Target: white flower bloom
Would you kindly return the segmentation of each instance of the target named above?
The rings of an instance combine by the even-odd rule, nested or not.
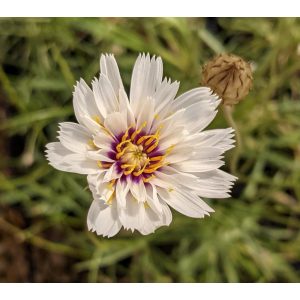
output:
[[[129,100],[124,89],[117,64],[113,55],[102,55],[100,61],[101,74],[92,83],[92,90],[82,79],[76,84],[73,100],[74,110],[78,123],[65,122],[60,124],[59,141],[47,145],[47,157],[51,165],[59,170],[88,175],[88,182],[94,198],[87,217],[88,230],[96,231],[99,235],[111,237],[118,233],[122,226],[126,229],[136,230],[145,235],[154,232],[157,227],[171,224],[172,216],[169,206],[189,217],[201,218],[213,211],[200,197],[224,198],[229,197],[229,193],[235,177],[218,169],[224,164],[222,160],[224,152],[233,147],[233,128],[202,131],[215,117],[220,100],[206,87],[195,88],[174,99],[180,84],[163,78],[163,66],[161,58],[151,57],[143,54],[138,56],[133,70]]]

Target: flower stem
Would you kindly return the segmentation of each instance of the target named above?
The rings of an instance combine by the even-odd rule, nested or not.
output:
[[[240,133],[238,128],[235,122],[232,114],[233,110],[233,106],[225,105],[223,105],[223,110],[224,116],[229,126],[231,126],[235,131],[236,142],[236,146],[233,153],[231,162],[230,163],[230,171],[236,175],[237,175],[237,165],[240,154],[242,150],[242,141]]]

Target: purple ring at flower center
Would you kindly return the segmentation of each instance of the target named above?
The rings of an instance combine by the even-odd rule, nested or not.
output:
[[[111,145],[111,149],[108,153],[109,159],[115,160],[116,169],[119,174],[122,173],[120,180],[124,181],[128,178],[137,183],[142,179],[144,183],[148,183],[151,179],[155,177],[154,173],[168,163],[165,162],[166,153],[159,150],[159,138],[160,128],[154,133],[148,133],[143,130],[145,122],[140,129],[135,129],[130,127],[124,132],[117,136]]]

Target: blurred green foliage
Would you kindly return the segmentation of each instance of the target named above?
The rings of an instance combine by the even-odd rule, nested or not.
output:
[[[51,252],[72,257],[73,264],[69,272],[77,275],[80,281],[103,282],[296,282],[300,280],[300,54],[300,18],[222,18],[218,19],[168,18],[46,18],[0,19],[0,98],[2,110],[0,128],[1,143],[0,178],[0,209],[6,206],[15,207],[21,210],[28,223],[27,227],[21,229],[0,218],[0,227],[5,227],[8,234],[16,235],[24,242]],[[242,138],[242,145],[234,159],[234,149],[227,154],[225,170],[236,169],[239,179],[235,185],[232,198],[223,200],[207,200],[216,210],[211,217],[197,220],[174,213],[171,227],[158,229],[155,234],[144,236],[124,231],[112,239],[98,237],[86,230],[86,216],[91,200],[85,177],[58,171],[49,166],[44,156],[45,144],[55,139],[59,121],[75,121],[71,102],[74,83],[82,76],[88,83],[99,73],[99,55],[106,52],[115,53],[127,90],[129,86],[131,71],[138,52],[147,52],[161,56],[164,62],[165,75],[181,82],[180,92],[198,86],[201,79],[201,65],[217,53],[231,52],[250,60],[255,70],[253,91],[234,110],[234,116]],[[221,110],[211,127],[228,127]],[[53,229],[62,232],[59,239],[53,240],[45,233]]]

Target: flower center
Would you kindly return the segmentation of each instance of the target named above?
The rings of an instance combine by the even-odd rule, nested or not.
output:
[[[144,151],[143,153],[143,146],[141,145],[136,145],[131,142],[128,142],[127,146],[123,149],[122,154],[120,157],[121,164],[121,168],[125,170],[124,173],[126,175],[133,173],[133,175],[137,176],[141,175],[146,168],[150,161],[149,157],[148,156]]]
[[[119,142],[116,147],[116,158],[123,173],[125,175],[142,176],[143,181],[147,182],[154,177],[153,173],[158,169],[164,165],[166,165],[165,158],[167,153],[163,154],[158,150],[160,131],[161,127],[153,134],[146,135],[142,133],[143,128],[147,125],[145,121],[139,129],[135,130],[131,127],[128,128],[121,138]]]
[[[159,150],[159,140],[161,127],[159,127],[154,134],[148,134],[141,132],[146,125],[145,121],[139,129],[135,129],[131,125],[125,132],[125,133],[118,138],[118,142],[113,147],[113,155],[120,172],[122,172],[124,176],[130,175],[143,180],[144,182],[148,182],[155,177],[154,172],[169,163],[165,161],[166,156],[171,152],[175,145],[170,146],[163,152]],[[109,162],[97,161],[98,167],[107,169],[111,167],[113,163]],[[93,141],[91,141],[90,147],[95,147]]]

